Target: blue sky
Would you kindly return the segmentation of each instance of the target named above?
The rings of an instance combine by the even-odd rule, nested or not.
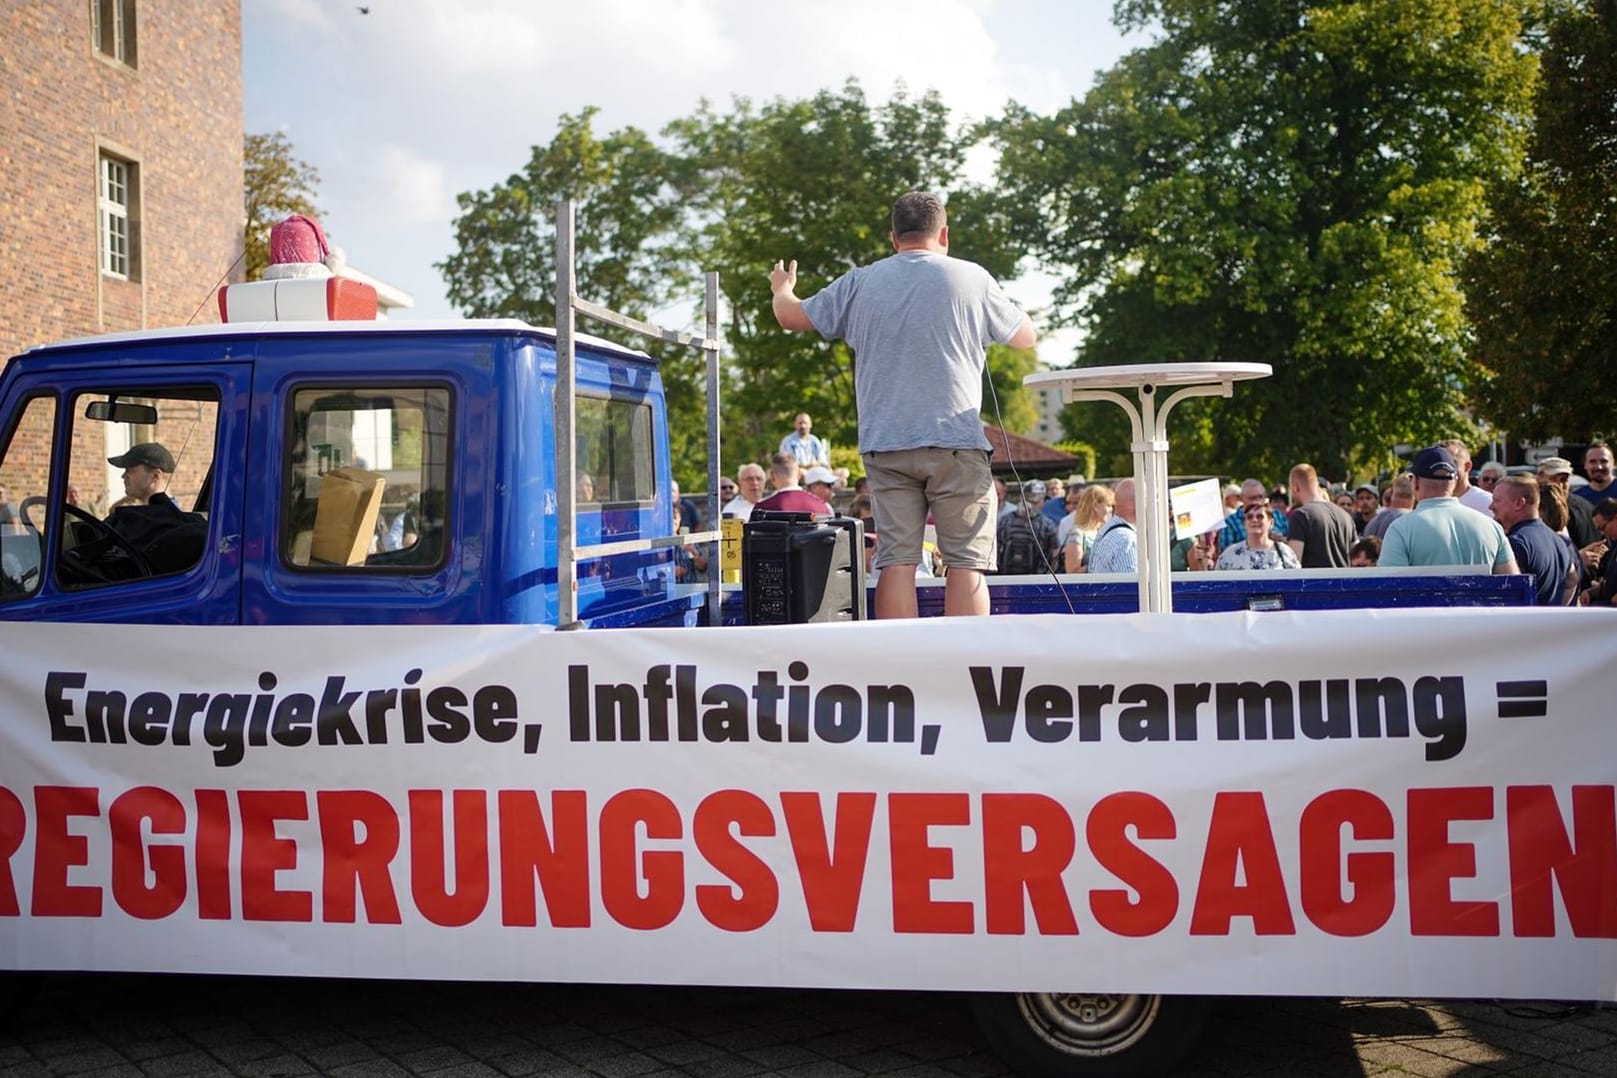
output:
[[[598,132],[633,124],[653,133],[703,99],[800,97],[857,76],[871,98],[884,98],[900,79],[912,92],[935,88],[961,119],[995,113],[1011,98],[1043,112],[1085,92],[1096,70],[1108,67],[1131,45],[1112,25],[1110,0],[819,0],[814,4],[761,4],[753,0],[370,0],[364,15],[356,3],[333,0],[246,0],[243,7],[247,131],[286,133],[301,157],[320,169],[324,228],[354,266],[414,294],[417,307],[405,317],[452,317],[435,263],[451,252],[455,194],[500,182],[523,164],[531,146],[549,141],[558,116],[596,105]],[[1042,303],[1048,285],[1035,276],[1011,285],[1011,295],[1027,305]],[[1065,363],[1058,338],[1040,348],[1048,362]],[[774,252],[760,253],[760,278]]]

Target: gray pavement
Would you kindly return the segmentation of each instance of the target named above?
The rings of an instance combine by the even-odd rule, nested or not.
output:
[[[319,1074],[372,1078],[414,1074],[450,1078],[505,1075],[550,1078],[857,1078],[878,1074],[906,1078],[985,1078],[1007,1072],[977,1036],[965,997],[949,994],[393,982],[122,975],[46,975],[28,980],[22,1004],[0,1021],[0,1078],[69,1075],[169,1078],[210,1075],[258,1078]],[[1557,1005],[1253,998],[1222,1001],[1184,1076],[1532,1075],[1617,1076],[1617,1009]]]

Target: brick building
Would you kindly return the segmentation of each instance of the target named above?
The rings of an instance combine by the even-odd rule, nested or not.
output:
[[[226,273],[239,280],[243,235],[243,87],[240,3],[193,3],[182,0],[35,0],[0,6],[0,361],[40,342],[87,335],[218,320],[212,289]],[[201,417],[170,414],[153,427],[134,429],[105,425],[75,425],[72,477],[96,504],[118,491],[116,471],[88,467],[133,439],[181,442]],[[203,475],[213,447],[192,441],[190,474]],[[37,489],[42,477],[9,473],[0,479],[24,490]]]

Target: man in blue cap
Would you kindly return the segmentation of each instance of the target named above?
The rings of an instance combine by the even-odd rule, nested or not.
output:
[[[1498,522],[1461,504],[1453,494],[1459,471],[1455,458],[1443,445],[1433,445],[1417,454],[1410,470],[1415,479],[1417,504],[1413,511],[1395,519],[1385,533],[1379,567],[1488,565],[1495,574],[1516,574],[1520,572],[1504,530]]]

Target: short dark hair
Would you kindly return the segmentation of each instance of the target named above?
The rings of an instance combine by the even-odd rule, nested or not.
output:
[[[891,214],[891,227],[895,237],[929,236],[938,232],[946,223],[947,217],[943,200],[935,194],[923,191],[912,191],[904,194],[894,203]]]
[[[1604,517],[1608,520],[1617,519],[1617,498],[1608,498],[1604,499],[1595,506],[1592,515]]]
[[[1372,563],[1378,563],[1382,545],[1381,538],[1374,536],[1369,536],[1358,539],[1349,547],[1349,555],[1350,561],[1355,556],[1363,556]]]

